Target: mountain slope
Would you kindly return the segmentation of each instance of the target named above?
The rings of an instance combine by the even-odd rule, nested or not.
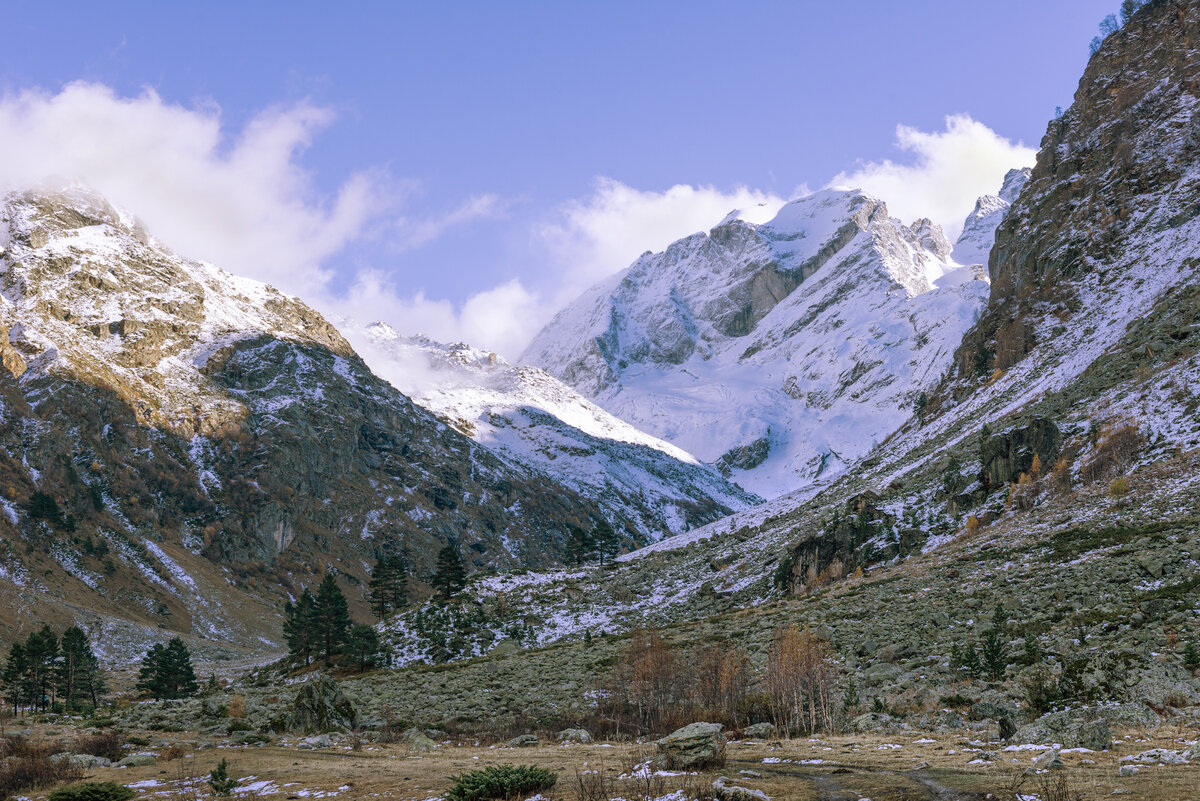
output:
[[[516,467],[541,473],[601,505],[632,541],[643,544],[708,523],[760,501],[680,449],[644,433],[608,413],[538,368],[514,367],[495,354],[462,345],[446,346],[424,338],[402,337],[383,323],[360,328],[342,326],[378,373],[442,419]]]
[[[1028,181],[1031,174],[1030,168],[1010,170],[1006,175],[999,193],[994,195],[986,195],[979,198],[972,213],[966,218],[962,231],[954,247],[953,256],[959,263],[972,265],[977,264],[986,265],[995,239],[996,230]]]
[[[884,204],[861,193],[828,190],[787,204],[772,221],[760,226],[733,220],[675,243],[662,253],[645,255],[624,272],[590,290],[560,314],[539,334],[522,357],[572,385],[614,414],[721,467],[743,486],[769,498],[837,473],[885,437],[909,416],[923,389],[936,383],[950,363],[949,357],[985,299],[986,287],[979,274],[954,263],[942,231],[924,219],[908,227],[888,217]]]
[[[0,376],[1,589],[17,598],[0,613],[0,626],[19,627],[41,618],[77,621],[96,628],[123,626],[134,639],[156,636],[159,627],[206,637],[231,648],[278,643],[278,606],[332,568],[357,604],[369,559],[381,552],[405,552],[418,579],[427,575],[440,542],[456,538],[477,567],[553,565],[571,524],[589,526],[604,514],[600,507],[547,477],[504,461],[455,431],[372,373],[335,329],[303,303],[265,286],[177,256],[95,195],[74,189],[9,195],[0,207],[0,323],[4,328]],[[15,614],[25,604],[36,614]]]

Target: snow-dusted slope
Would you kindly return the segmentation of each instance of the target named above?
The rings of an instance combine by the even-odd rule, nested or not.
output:
[[[608,413],[544,371],[531,367],[514,367],[495,354],[464,345],[444,345],[425,338],[402,336],[383,323],[360,327],[346,323],[341,328],[379,374],[417,402],[514,465],[538,471],[598,502],[639,539],[652,541],[702,525],[762,500],[729,483],[715,470],[679,448],[647,434]]]
[[[661,253],[645,255],[624,272],[591,289],[562,312],[538,335],[521,359],[563,379],[619,417],[722,468],[747,489],[769,498],[832,475],[868,451],[910,416],[922,390],[941,378],[961,337],[987,299],[987,285],[981,271],[956,265],[941,229],[925,220],[907,226],[888,216],[884,204],[857,191],[828,190],[787,204],[772,221],[758,226],[735,219],[677,242]]]
[[[953,256],[959,263],[971,265],[987,265],[990,252],[994,243],[996,230],[1028,181],[1031,174],[1030,168],[1013,169],[1007,173],[999,194],[982,196],[977,201],[974,209],[964,222],[964,227],[954,247]]]

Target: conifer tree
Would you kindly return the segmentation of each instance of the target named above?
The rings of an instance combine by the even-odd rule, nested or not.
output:
[[[381,649],[380,641],[377,633],[372,627],[364,624],[356,624],[350,630],[347,638],[345,650],[349,659],[358,665],[360,674],[370,667],[375,666],[379,660]]]
[[[620,547],[620,538],[610,523],[602,517],[595,525],[592,532],[592,536],[598,557],[601,564],[612,561],[616,556]]]
[[[24,644],[18,641],[13,643],[3,671],[2,678],[7,700],[13,705],[14,713],[29,703],[29,695],[27,689],[28,662],[25,652]]]
[[[980,660],[979,654],[973,642],[969,642],[961,653],[962,666],[971,677],[976,678],[980,677],[983,669]]]
[[[1185,647],[1182,655],[1182,659],[1184,667],[1193,671],[1200,669],[1200,651],[1194,643],[1189,642]]]
[[[310,590],[305,589],[296,603],[286,602],[284,609],[285,616],[283,630],[291,655],[302,658],[306,667],[310,664],[312,655],[317,646],[316,617],[316,599]]]
[[[318,588],[315,599],[315,627],[318,644],[322,651],[324,660],[327,665],[331,663],[332,656],[344,643],[351,623],[347,601],[332,573],[327,573]]]
[[[580,527],[572,526],[568,534],[566,553],[567,563],[574,567],[578,567],[587,561],[595,551],[595,544],[590,534]]]
[[[451,540],[439,550],[436,568],[432,584],[441,593],[443,600],[448,601],[466,586],[466,570],[456,542]]]
[[[370,590],[370,605],[372,610],[380,620],[385,619],[389,614],[402,608],[407,604],[408,590],[408,571],[404,560],[398,556],[384,556],[379,558],[371,574],[368,585]]]
[[[86,634],[80,627],[72,626],[65,631],[62,637],[61,646],[62,657],[57,665],[57,685],[59,696],[68,709],[77,708],[90,703],[94,708],[104,691],[104,683],[98,660],[93,652]]]
[[[142,660],[137,682],[137,689],[157,700],[184,698],[196,695],[199,689],[189,651],[181,638],[175,637],[166,644],[156,643]]]
[[[59,654],[59,640],[49,625],[44,625],[40,630],[31,634],[25,643],[25,653],[27,664],[27,679],[31,697],[32,706],[39,709],[47,709],[53,702],[55,664]]]
[[[983,672],[993,681],[1000,681],[1004,679],[1008,664],[1005,644],[999,630],[995,628],[989,628],[983,635],[981,654]]]

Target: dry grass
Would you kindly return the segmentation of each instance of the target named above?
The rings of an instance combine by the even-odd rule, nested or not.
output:
[[[338,747],[320,751],[299,751],[292,747],[192,749],[176,761],[140,768],[95,770],[87,778],[124,783],[153,780],[174,798],[197,798],[207,795],[203,781],[222,758],[228,759],[230,776],[272,783],[259,797],[281,801],[291,796],[310,797],[315,793],[335,793],[340,801],[369,798],[419,801],[440,796],[449,786],[448,776],[494,764],[513,763],[536,765],[559,773],[559,784],[546,796],[561,801],[601,801],[605,795],[639,801],[682,790],[688,798],[706,798],[717,775],[727,776],[733,784],[761,790],[777,801],[814,801],[838,797],[869,798],[873,801],[915,801],[933,798],[931,785],[991,795],[999,801],[1012,799],[1015,780],[1039,751],[1003,752],[1001,744],[972,743],[965,735],[926,735],[912,732],[896,735],[834,736],[786,741],[780,746],[734,742],[728,748],[726,765],[717,771],[691,775],[629,775],[652,755],[654,746],[644,743],[594,744],[513,749],[473,744],[443,744],[431,753],[410,752],[404,745],[365,742],[356,752],[349,738]],[[1139,797],[1167,801],[1195,800],[1195,766],[1146,766],[1134,777],[1117,778],[1120,757],[1157,747],[1181,749],[1185,740],[1195,739],[1195,730],[1163,728],[1151,732],[1129,731],[1111,753],[1063,753],[1065,782],[1073,801],[1108,799],[1115,788],[1127,788]],[[1026,778],[1020,792],[1040,794],[1042,777]],[[971,765],[982,749],[996,753],[996,761]],[[930,764],[926,770],[913,772],[922,761]],[[42,799],[49,790],[27,796]]]

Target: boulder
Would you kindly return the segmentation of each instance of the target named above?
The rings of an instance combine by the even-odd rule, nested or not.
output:
[[[66,761],[71,767],[83,770],[88,770],[97,768],[108,767],[112,764],[109,759],[89,754],[65,753],[51,755],[50,760],[54,762],[59,762]]]
[[[1131,765],[1121,765],[1118,772],[1119,777],[1130,777],[1136,775],[1139,771],[1138,767]]]
[[[512,739],[506,743],[506,747],[515,748],[538,746],[538,739],[536,735],[532,734],[523,734]]]
[[[589,743],[593,742],[593,738],[589,732],[583,729],[576,728],[574,729],[566,729],[558,733],[557,738],[559,742]]]
[[[896,727],[893,719],[889,714],[871,712],[859,716],[853,719],[850,724],[851,730],[857,733],[882,732],[894,731]]]
[[[125,757],[115,764],[115,767],[142,767],[156,764],[157,759],[154,755],[148,754],[133,754]]]
[[[1103,717],[1094,721],[1083,723],[1076,729],[1070,732],[1068,739],[1072,744],[1067,747],[1075,747],[1086,748],[1093,751],[1100,751],[1109,750],[1112,746],[1112,738],[1108,723]]]
[[[776,729],[773,724],[766,722],[761,722],[746,727],[743,732],[745,737],[755,739],[767,739],[775,736]]]
[[[1019,728],[1010,739],[1017,743],[1037,743],[1058,742],[1069,748],[1088,748],[1092,750],[1108,750],[1111,746],[1110,725],[1138,725],[1123,722],[1129,720],[1141,721],[1144,726],[1146,718],[1151,716],[1156,724],[1159,718],[1147,707],[1135,703],[1118,706],[1047,714]],[[1086,718],[1095,717],[1094,721]]]
[[[303,685],[290,706],[287,718],[288,729],[309,734],[329,732],[348,732],[355,728],[357,721],[356,712],[352,704],[345,696],[336,682],[324,674],[318,674]]]
[[[326,734],[322,734],[302,738],[297,745],[297,748],[301,750],[315,750],[324,749],[332,747],[333,743],[330,737]]]
[[[405,738],[410,750],[424,752],[433,750],[436,746],[435,742],[422,732],[418,732],[411,737]]]
[[[684,769],[721,763],[724,758],[726,739],[722,732],[724,726],[715,723],[697,722],[679,729],[667,736],[656,741],[658,752],[657,758],[660,765],[669,769]]]
[[[1036,757],[1033,761],[1032,770],[1039,771],[1064,768],[1064,764],[1059,757],[1059,753],[1057,749],[1051,749]]]
[[[1184,752],[1176,751],[1160,748],[1155,748],[1132,756],[1122,757],[1121,762],[1138,762],[1150,764],[1163,764],[1178,765],[1187,764],[1188,760]]]
[[[770,801],[770,797],[762,791],[729,784],[729,778],[721,776],[713,784],[713,796],[720,801]]]

